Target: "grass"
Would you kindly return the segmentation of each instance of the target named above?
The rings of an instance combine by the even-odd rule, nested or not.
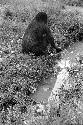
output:
[[[0,122],[3,124],[21,124],[18,122],[22,122],[21,117],[23,118],[25,117],[20,115],[25,114],[23,113],[27,112],[27,106],[33,103],[35,101],[31,99],[30,95],[34,93],[39,85],[42,84],[42,80],[46,77],[47,79],[53,72],[53,66],[55,63],[55,55],[54,57],[50,56],[47,57],[47,59],[43,57],[43,58],[33,58],[28,55],[23,55],[21,52],[21,47],[22,37],[25,30],[31,19],[30,15],[30,11],[28,11],[28,8],[21,8],[22,10],[18,7],[19,5],[16,7],[6,2],[6,4],[5,5],[1,5],[1,14],[2,14],[1,18],[3,18],[3,21],[0,26],[0,70],[0,113],[1,117],[0,118]],[[21,107],[25,107],[25,111],[24,108]],[[16,112],[18,112],[18,116],[17,114]],[[15,108],[16,106],[16,110]]]
[[[7,1],[1,1],[0,9],[1,11],[1,15],[2,21],[0,25],[0,120],[1,124],[6,125],[12,124],[21,125],[29,124],[32,125],[34,124],[41,125],[64,124],[69,124],[69,123],[71,119],[71,114],[73,117],[73,110],[71,113],[70,109],[76,110],[71,107],[71,103],[70,101],[72,97],[76,96],[77,99],[80,94],[81,94],[82,89],[78,90],[80,86],[75,87],[77,88],[66,91],[62,89],[61,93],[60,98],[64,97],[61,101],[62,106],[60,110],[61,114],[61,118],[59,118],[59,114],[57,117],[57,109],[54,110],[54,107],[51,108],[50,112],[46,114],[44,114],[43,118],[42,116],[34,117],[35,109],[37,105],[33,106],[31,105],[34,105],[35,101],[31,99],[30,95],[34,93],[35,90],[36,92],[37,87],[43,83],[43,79],[48,79],[54,72],[54,67],[57,63],[57,60],[58,56],[56,56],[55,51],[52,56],[50,55],[46,57],[36,58],[33,57],[28,55],[24,55],[21,53],[21,49],[22,37],[24,33],[26,28],[32,19],[36,14],[38,12],[42,10],[48,13],[49,17],[49,25],[51,29],[55,39],[55,41],[57,40],[60,47],[64,48],[64,44],[68,41],[67,40],[64,34],[65,32],[65,27],[67,30],[67,25],[76,20],[76,14],[72,14],[71,12],[69,17],[69,13],[61,13],[60,11],[56,10],[57,6],[51,8],[48,3],[48,5],[47,6],[43,4],[36,4],[36,1],[31,3],[26,1],[9,1],[5,0]],[[74,120],[77,118],[79,121],[79,116],[77,113],[76,116],[72,123],[70,123],[74,125]],[[75,70],[74,72],[73,70],[77,69],[77,67],[73,67],[75,68],[70,71],[74,74]],[[81,66],[82,65],[78,65],[78,71],[79,70]],[[81,78],[77,78],[81,81],[82,83]],[[33,121],[30,121],[31,116]],[[83,77],[80,74],[79,77]],[[74,92],[71,95],[70,92]],[[83,121],[81,119],[79,123]],[[71,20],[70,16],[71,17],[73,17]],[[59,27],[59,23],[61,24]],[[56,25],[57,22],[57,27]],[[74,84],[75,80],[73,83]],[[63,103],[66,102],[65,104]],[[70,105],[67,104],[69,103]],[[33,109],[34,106],[34,111]],[[69,113],[70,110],[70,115]],[[29,120],[30,122],[27,121]]]

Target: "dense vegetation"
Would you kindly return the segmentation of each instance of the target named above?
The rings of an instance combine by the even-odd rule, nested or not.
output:
[[[22,37],[28,24],[29,24],[32,19],[32,17],[40,10],[36,10],[35,7],[31,8],[31,14],[29,8],[24,7],[20,9],[19,6],[14,5],[14,6],[8,3],[5,4],[2,0],[3,4],[0,4],[0,15],[1,13],[0,20],[0,123],[3,125],[12,125],[10,124],[17,125],[25,124],[30,125],[38,124],[47,125],[55,125],[59,124],[61,125],[66,124],[64,125],[70,124],[74,125],[74,124],[78,125],[82,123],[83,123],[82,115],[82,111],[79,116],[79,111],[75,111],[77,110],[75,106],[79,106],[74,102],[74,99],[79,100],[77,99],[82,100],[82,81],[83,77],[82,74],[83,70],[82,63],[82,58],[81,56],[78,63],[77,61],[77,65],[69,70],[68,71],[70,74],[70,78],[72,77],[71,81],[69,81],[73,84],[71,90],[64,90],[63,88],[61,89],[60,98],[61,102],[60,109],[54,108],[56,107],[51,107],[50,111],[48,112],[46,107],[46,111],[41,113],[36,111],[38,108],[38,104],[36,103],[34,99],[33,101],[30,95],[34,94],[34,93],[39,85],[43,84],[43,79],[48,79],[55,71],[54,72],[54,67],[57,63],[57,61],[61,59],[61,55],[57,55],[55,51],[54,51],[52,55],[51,54],[46,57],[43,56],[41,57],[36,58],[27,54],[26,55],[22,54],[22,46],[21,48],[22,41]],[[78,13],[66,12],[66,13],[57,10],[57,12],[56,12],[53,7],[52,9],[48,7],[43,9],[47,12],[49,16],[49,20],[48,24],[53,34],[55,40],[55,44],[63,49],[68,47],[71,44],[75,42],[80,41],[79,34],[79,30],[81,35],[82,33],[83,24],[79,21],[77,17]],[[50,15],[49,12],[53,12]],[[56,70],[56,75],[58,74]],[[74,83],[75,83],[77,84],[75,86]]]

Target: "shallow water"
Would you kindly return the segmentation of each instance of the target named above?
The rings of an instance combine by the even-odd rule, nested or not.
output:
[[[35,101],[39,102],[43,102],[41,101],[46,102],[48,101],[48,97],[49,97],[54,86],[56,81],[56,77],[52,76],[48,79],[49,80],[44,81],[45,85],[39,87],[37,91],[36,91],[32,97],[34,100],[35,98]],[[76,60],[75,61],[76,56],[80,54],[81,55],[83,55],[83,44],[81,41],[80,43],[76,43],[70,47],[66,50],[64,50],[63,54],[62,52],[62,57],[63,59],[67,59],[70,60],[70,63],[74,63]]]
[[[75,62],[77,55],[80,55],[78,54],[83,55],[83,42],[78,42],[80,43],[76,43],[67,49],[62,55],[63,59],[68,59],[72,62],[70,63]]]
[[[36,91],[32,97],[35,101],[40,102],[47,102],[48,101],[48,97],[49,97],[53,88],[55,84],[56,78],[52,77],[48,79],[49,80],[44,81],[44,85],[43,86],[39,86],[38,90]]]

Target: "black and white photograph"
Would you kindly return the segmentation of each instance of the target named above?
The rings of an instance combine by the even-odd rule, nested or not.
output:
[[[0,125],[83,125],[83,0],[0,0]]]

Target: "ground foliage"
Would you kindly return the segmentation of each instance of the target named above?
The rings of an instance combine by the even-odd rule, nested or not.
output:
[[[0,113],[1,117],[0,118],[0,122],[3,124],[7,123],[10,124],[16,124],[14,123],[20,124],[18,120],[16,120],[22,116],[19,115],[27,112],[27,106],[33,103],[37,103],[35,101],[31,99],[30,95],[34,93],[39,85],[42,84],[43,79],[48,78],[53,72],[53,64],[54,66],[56,62],[55,61],[56,57],[53,53],[52,57],[50,54],[48,57],[41,57],[35,58],[32,54],[31,56],[27,55],[23,55],[21,51],[22,50],[21,45],[22,40],[22,36],[24,32],[27,25],[28,25],[27,21],[28,17],[28,10],[25,10],[21,12],[18,12],[18,10],[15,10],[15,12],[10,9],[5,5],[0,8],[4,10],[0,13],[2,13],[3,21],[2,25],[0,25]],[[15,113],[18,112],[18,115]],[[15,111],[15,107],[17,107],[16,109]]]
[[[13,6],[11,5],[6,4],[4,5],[0,5],[1,14],[0,21],[2,21],[0,25],[0,123],[4,125],[16,124],[18,125],[25,124],[24,120],[25,122],[26,120],[26,124],[35,125],[33,124],[41,125],[48,124],[46,125],[63,124],[70,124],[71,118],[72,120],[71,124],[73,125],[75,124],[79,124],[83,121],[78,119],[82,118],[82,113],[79,117],[79,115],[77,111],[75,117],[73,120],[74,112],[75,108],[71,108],[71,102],[74,97],[76,97],[76,99],[80,99],[82,95],[82,80],[83,78],[82,73],[83,71],[82,64],[78,64],[78,68],[77,66],[73,68],[69,71],[71,76],[73,80],[71,80],[73,87],[69,90],[65,90],[62,88],[60,95],[61,102],[62,106],[61,109],[52,108],[49,113],[40,113],[35,112],[36,108],[33,110],[34,109],[32,108],[36,106],[29,106],[31,105],[35,105],[36,103],[35,101],[31,99],[30,95],[34,93],[39,85],[42,84],[43,79],[46,79],[50,77],[54,72],[53,66],[58,62],[56,61],[59,56],[54,52],[53,55],[50,55],[46,57],[41,57],[35,58],[32,54],[31,56],[27,55],[23,55],[21,52],[21,47],[22,37],[27,26],[30,22],[32,18],[32,17],[29,12],[29,9],[24,8],[24,10],[21,10],[17,8],[13,8]],[[67,14],[61,14],[61,12],[54,12],[54,13],[49,19],[49,25],[53,33],[55,40],[55,45],[57,40],[57,42],[58,46],[62,47],[64,50],[64,44],[67,43],[69,44],[72,43],[72,38],[69,37],[67,40],[68,32],[68,26],[73,25],[73,22],[77,21],[76,16],[76,14],[71,14],[70,12],[70,16],[69,18],[69,13]],[[32,117],[32,121],[28,122],[28,119]],[[79,62],[83,62],[81,58]],[[74,103],[73,102],[74,106],[78,106]],[[35,8],[35,13],[37,13],[37,11]],[[73,111],[69,109],[74,109]],[[52,12],[53,14],[53,10],[52,8]],[[76,73],[76,78],[75,76]]]

